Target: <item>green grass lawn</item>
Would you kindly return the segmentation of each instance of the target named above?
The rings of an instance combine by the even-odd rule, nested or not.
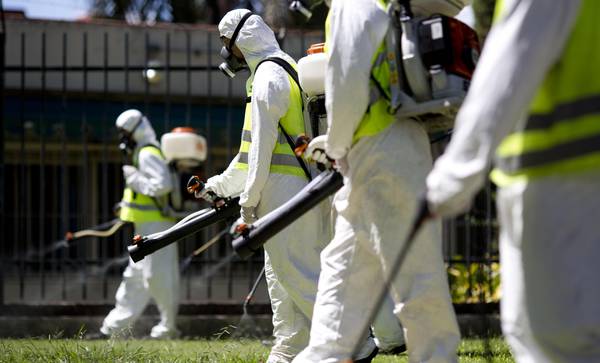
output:
[[[270,349],[263,345],[257,340],[236,340],[232,339],[156,341],[152,340],[125,340],[91,341],[76,339],[17,339],[13,340],[0,340],[0,362],[136,362],[237,362],[241,363],[264,362]],[[482,340],[464,339],[459,348],[459,362],[514,362],[506,343],[500,339],[490,339],[489,344],[492,354],[491,360],[486,357],[486,349]],[[373,362],[379,363],[396,362],[408,362],[407,356],[404,354],[399,356],[378,355]]]

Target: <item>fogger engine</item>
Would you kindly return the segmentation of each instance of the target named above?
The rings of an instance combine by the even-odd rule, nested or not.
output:
[[[199,201],[192,196],[185,192],[185,186],[190,176],[201,173],[203,164],[207,156],[207,143],[205,138],[197,133],[195,129],[188,127],[176,127],[171,131],[162,135],[161,140],[161,150],[168,164],[170,173],[171,183],[173,187],[171,191],[167,196],[166,201],[159,199],[158,201],[162,208],[164,214],[179,219],[199,209]]]
[[[454,18],[439,14],[426,17],[413,15],[410,1],[390,1],[388,9],[391,20],[391,25],[386,36],[386,54],[390,72],[390,111],[400,117],[415,117],[424,123],[429,132],[442,131],[452,128],[455,115],[466,95],[480,52],[479,40],[475,31],[467,25]]]

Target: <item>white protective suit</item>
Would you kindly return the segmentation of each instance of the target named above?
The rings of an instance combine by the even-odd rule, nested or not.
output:
[[[421,125],[410,119],[398,120],[376,135],[362,138],[353,145],[352,140],[355,131],[367,109],[369,98],[369,78],[373,56],[384,38],[389,22],[388,15],[373,0],[341,1],[333,0],[331,11],[330,55],[326,73],[326,103],[329,127],[326,151],[338,164],[344,177],[344,186],[335,196],[334,202],[337,213],[334,238],[321,255],[322,265],[309,345],[294,362],[338,362],[349,358],[374,307],[376,297],[383,290],[383,275],[389,275],[390,265],[397,255],[408,232],[417,204],[417,196],[424,191],[425,179],[432,162],[427,133]],[[460,340],[460,336],[449,293],[441,246],[441,229],[439,223],[430,223],[423,228],[392,285],[391,293],[396,304],[395,310],[405,330],[410,362],[456,362],[456,349]]]
[[[116,293],[116,302],[115,307],[105,318],[99,331],[106,335],[116,335],[125,333],[143,312],[150,298],[154,299],[160,313],[160,322],[152,328],[150,335],[154,338],[165,338],[177,336],[176,319],[179,301],[179,273],[177,249],[177,244],[172,244],[147,256],[136,264],[130,259],[128,265],[123,274],[123,279]],[[139,152],[138,170],[130,166],[124,166],[124,172],[127,186],[136,192],[147,196],[158,197],[165,195],[173,188],[168,167],[165,161],[148,152]],[[136,142],[136,149],[150,144],[159,146],[155,133],[149,121],[144,116],[142,122],[133,134],[133,138]],[[146,235],[165,230],[173,226],[174,222],[158,221],[158,222],[134,223],[135,234]]]
[[[597,222],[600,209],[600,173],[596,171],[566,176],[551,176],[513,184],[499,190],[497,201],[501,229],[500,244],[503,292],[501,314],[503,331],[518,362],[600,362],[600,292],[598,280],[600,273],[600,229]],[[438,215],[449,216],[466,210],[475,194],[483,184],[493,154],[502,139],[524,122],[529,105],[547,72],[559,57],[577,17],[580,2],[569,0],[546,1],[522,0],[507,2],[505,19],[496,23],[489,34],[466,100],[457,118],[454,134],[445,154],[439,158],[427,179],[428,199],[431,209]]]
[[[248,171],[235,169],[237,156],[222,174],[209,178],[205,187],[221,196],[231,196],[240,195],[240,205],[244,208],[255,208],[255,215],[259,218],[286,202],[307,184],[307,178],[270,172],[272,153],[278,138],[278,122],[287,112],[290,102],[290,85],[287,72],[274,62],[265,62],[256,71],[256,65],[263,59],[269,57],[279,57],[295,65],[294,60],[281,50],[272,31],[258,15],[252,15],[243,25],[235,43],[242,53],[251,71],[247,84],[252,90],[252,115],[251,146],[248,157]],[[319,253],[328,241],[328,236],[323,234],[327,219],[318,208],[309,212],[264,244],[267,283],[272,306],[275,343],[271,351],[268,362],[289,362],[308,344],[311,315],[316,293],[319,270]],[[239,21],[249,10],[233,10],[226,14],[219,24],[220,35],[230,39]]]
[[[405,342],[403,329],[393,311],[394,307],[394,303],[392,298],[388,295],[383,302],[382,305],[371,326],[375,341],[380,353],[391,353],[405,345]],[[467,6],[455,17],[473,28],[475,27],[473,10],[471,6]]]
[[[371,326],[374,339],[380,353],[396,353],[395,350],[398,349],[398,353],[402,352],[402,347],[405,346],[405,342],[403,329],[397,317],[394,313],[394,303],[392,298],[388,295],[385,299]]]

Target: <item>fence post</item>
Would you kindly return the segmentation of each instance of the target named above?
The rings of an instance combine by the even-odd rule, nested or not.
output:
[[[4,94],[5,60],[5,50],[6,30],[3,3],[2,0],[0,0],[1,29],[0,40],[0,232],[0,241],[5,241],[6,233],[6,229],[5,194],[5,185],[4,180],[5,176],[4,153],[4,129],[5,125],[4,118]],[[0,251],[0,278],[0,306],[4,305],[4,257],[4,251]]]

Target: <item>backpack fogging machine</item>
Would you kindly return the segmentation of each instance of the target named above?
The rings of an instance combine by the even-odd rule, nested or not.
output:
[[[164,231],[145,236],[136,235],[133,239],[132,245],[128,246],[129,254],[133,261],[137,262],[141,260],[146,256],[166,246],[188,236],[199,232],[209,226],[229,218],[236,218],[239,214],[239,197],[233,198],[221,198],[210,192],[209,194],[213,201],[213,206],[191,214],[186,217],[172,227]],[[188,192],[193,193],[204,188],[204,185],[197,176],[193,176],[189,181],[187,187]]]

